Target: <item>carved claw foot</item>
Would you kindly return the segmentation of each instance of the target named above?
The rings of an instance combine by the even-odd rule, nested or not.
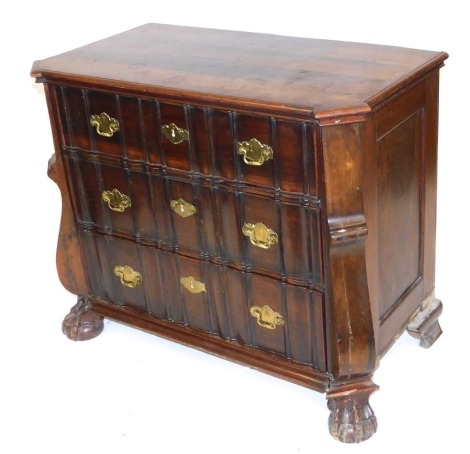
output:
[[[442,330],[439,324],[438,319],[442,312],[443,308],[441,301],[432,297],[424,302],[420,311],[410,323],[407,328],[408,333],[413,337],[420,339],[420,346],[424,348],[430,348],[442,333]]]
[[[377,421],[373,411],[368,402],[370,395],[379,388],[371,381],[366,384],[352,384],[327,392],[328,406],[331,412],[328,421],[330,434],[337,440],[346,443],[359,443],[368,439],[377,431]]]
[[[103,322],[103,317],[89,310],[87,298],[85,297],[79,297],[76,305],[72,307],[69,314],[65,318],[62,324],[62,331],[68,338],[74,341],[83,341],[92,339],[98,336],[102,332],[104,327]]]

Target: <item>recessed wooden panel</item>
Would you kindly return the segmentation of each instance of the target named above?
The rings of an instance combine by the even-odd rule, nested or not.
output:
[[[381,281],[380,296],[380,317],[384,316],[419,277],[420,273],[420,159],[422,143],[421,138],[421,110],[393,129],[378,141],[378,201],[379,269]]]

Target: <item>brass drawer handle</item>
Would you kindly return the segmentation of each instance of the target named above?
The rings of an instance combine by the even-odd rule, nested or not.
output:
[[[278,234],[274,231],[266,226],[262,223],[258,223],[254,224],[245,222],[242,228],[242,232],[245,236],[249,237],[251,242],[253,245],[263,249],[269,249],[273,245],[278,244]]]
[[[273,152],[272,148],[268,145],[260,143],[257,139],[253,138],[248,141],[239,142],[237,145],[237,152],[239,155],[243,155],[243,159],[246,164],[255,166],[259,166],[263,165],[266,160],[273,159]]]
[[[267,305],[262,306],[264,307],[254,306],[250,307],[250,314],[257,319],[257,322],[261,327],[274,330],[277,326],[284,325],[284,319],[282,315],[272,309]]]
[[[142,277],[140,273],[136,271],[134,271],[131,267],[126,265],[127,266],[114,266],[114,274],[120,278],[121,284],[125,286],[130,288],[134,288],[142,284]]]
[[[162,133],[167,140],[174,144],[179,144],[185,140],[189,140],[189,132],[184,129],[179,127],[173,123],[169,123],[171,124],[161,126]]]
[[[180,282],[183,287],[190,292],[194,294],[197,294],[202,292],[206,292],[206,288],[204,283],[196,280],[193,276],[189,276],[185,277],[180,277]]]
[[[197,211],[195,206],[187,202],[184,199],[180,198],[177,200],[171,200],[170,203],[170,207],[175,213],[184,218],[194,215]]]
[[[131,207],[131,202],[130,198],[126,195],[121,193],[118,189],[114,189],[110,191],[108,190],[103,191],[102,196],[103,201],[107,202],[110,209],[117,212],[123,212],[127,208]]]
[[[91,115],[90,120],[90,124],[95,127],[98,134],[105,137],[113,137],[114,133],[119,131],[120,126],[118,120],[109,116],[107,113],[103,112],[98,115]]]

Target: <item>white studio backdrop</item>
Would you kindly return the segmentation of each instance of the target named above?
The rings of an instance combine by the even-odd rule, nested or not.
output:
[[[240,1],[231,3],[202,1],[156,2],[137,0],[130,2],[94,2],[86,0],[72,4],[46,0],[38,3],[21,1],[0,6],[1,84],[0,124],[1,138],[0,272],[2,286],[0,342],[0,452],[10,454],[36,452],[164,454],[191,452],[218,453],[312,453],[324,448],[330,452],[413,452],[467,445],[465,413],[470,401],[465,389],[467,351],[464,336],[470,315],[467,288],[469,246],[464,233],[469,223],[467,187],[470,149],[466,137],[469,97],[467,84],[469,64],[467,16],[460,1],[347,1],[325,2],[291,0],[287,3]],[[412,338],[403,335],[382,362],[373,380],[382,388],[370,398],[380,425],[375,437],[358,446],[341,445],[328,435],[326,402],[323,395],[112,322],[105,322],[105,333],[91,342],[71,343],[60,332],[61,321],[76,299],[61,287],[55,271],[55,249],[61,210],[59,189],[46,176],[47,163],[53,148],[44,94],[29,76],[31,63],[148,22],[155,22],[393,45],[449,52],[450,57],[441,73],[437,266],[436,294],[445,303],[441,323],[445,333],[430,350],[422,350]]]

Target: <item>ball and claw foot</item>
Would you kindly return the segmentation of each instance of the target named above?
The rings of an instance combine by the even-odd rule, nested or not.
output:
[[[437,299],[433,298],[428,302],[423,303],[422,308],[407,327],[407,331],[411,336],[420,340],[420,346],[424,348],[430,348],[443,332],[439,324],[438,317],[441,315],[443,308],[442,302]]]
[[[103,321],[103,317],[89,310],[87,298],[85,297],[79,297],[76,305],[72,307],[69,314],[65,318],[62,324],[62,331],[68,338],[74,341],[83,341],[92,339],[98,336],[103,330],[104,326]]]
[[[328,392],[327,396],[330,413],[328,422],[330,434],[337,440],[346,443],[359,443],[368,439],[377,431],[377,421],[373,411],[368,402],[370,394],[375,391],[378,387],[371,382],[367,386],[358,388],[350,385],[348,387]]]

